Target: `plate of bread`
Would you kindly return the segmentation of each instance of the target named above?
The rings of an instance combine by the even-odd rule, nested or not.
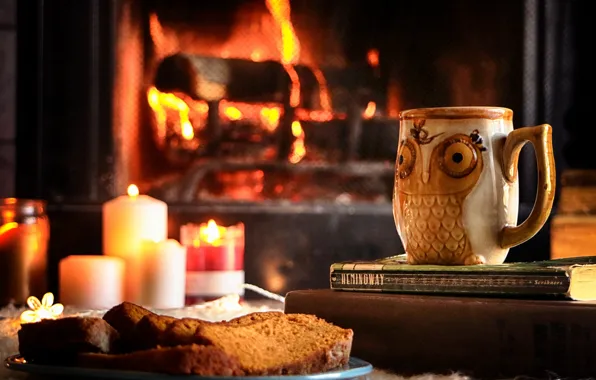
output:
[[[353,379],[372,372],[372,366],[367,362],[350,356],[354,331],[339,327],[313,315],[276,312],[256,312],[227,321],[213,322],[190,318],[176,318],[158,314],[135,304],[124,302],[107,311],[102,317],[69,317],[24,324],[18,332],[19,354],[6,359],[5,364],[8,369],[32,374],[83,378],[140,379],[176,378],[191,379],[217,378],[270,379],[274,378],[319,380],[332,379]]]

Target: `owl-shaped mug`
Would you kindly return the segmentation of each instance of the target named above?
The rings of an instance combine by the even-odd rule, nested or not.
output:
[[[555,168],[552,150],[552,127],[546,124],[538,126],[513,129],[513,113],[510,109],[495,107],[443,107],[406,110],[400,113],[400,130],[395,172],[395,181],[393,197],[393,212],[396,226],[410,264],[460,265],[499,264],[504,262],[510,248],[528,240],[542,228],[551,211],[555,186]],[[519,205],[517,167],[520,150],[527,141],[533,143],[538,165],[538,183],[535,204],[529,217],[520,225],[516,225]]]

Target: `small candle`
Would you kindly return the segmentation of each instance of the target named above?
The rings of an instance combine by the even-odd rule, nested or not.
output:
[[[180,245],[178,241],[171,239],[159,242],[147,241],[143,242],[142,256],[140,269],[141,283],[140,304],[144,306],[161,309],[176,308],[184,307],[185,301],[186,255],[186,249]]]
[[[93,309],[108,309],[122,302],[123,298],[124,270],[124,260],[120,258],[100,255],[71,255],[61,260],[59,264],[59,298],[62,304]]]
[[[183,243],[187,248],[186,290],[187,304],[195,303],[201,300],[211,299],[231,294],[244,295],[243,285],[245,280],[244,263],[244,227],[242,223],[228,227],[218,226],[214,220],[209,221],[199,225],[188,224],[181,227],[181,235]]]
[[[125,283],[124,300],[135,303],[139,303],[140,291],[139,267],[143,241],[147,240],[160,241],[167,239],[167,207],[166,203],[146,195],[139,195],[138,189],[134,184],[128,187],[128,195],[118,197],[107,202],[103,206],[103,246],[104,254],[122,258],[125,262]]]

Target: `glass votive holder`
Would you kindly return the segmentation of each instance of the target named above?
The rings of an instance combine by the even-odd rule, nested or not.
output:
[[[190,305],[208,301],[232,294],[244,295],[244,283],[245,279],[244,264],[244,227],[242,223],[230,226],[220,226],[212,219],[206,223],[198,224],[184,224],[180,230],[181,244],[187,248],[186,265],[186,304]]]
[[[40,200],[9,198],[1,198],[0,203],[0,305],[13,304],[18,306],[25,305],[28,297],[33,296],[40,297],[47,292],[47,249],[49,238],[49,221],[45,211],[46,202]]]

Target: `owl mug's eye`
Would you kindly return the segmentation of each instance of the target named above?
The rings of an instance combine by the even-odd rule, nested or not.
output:
[[[406,140],[402,144],[399,150],[397,160],[397,167],[399,178],[403,179],[410,175],[414,167],[415,162],[416,158],[416,153],[413,145],[411,141]]]
[[[441,146],[439,161],[440,169],[448,175],[455,178],[461,178],[466,176],[472,172],[476,166],[478,161],[476,149],[471,141],[470,141],[465,138],[453,138],[443,142]]]

